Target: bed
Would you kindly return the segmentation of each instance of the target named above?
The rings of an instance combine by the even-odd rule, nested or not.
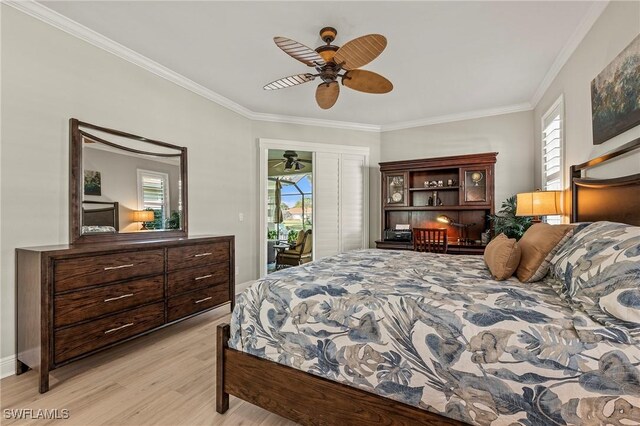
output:
[[[117,233],[119,228],[119,202],[83,201],[82,206],[82,234],[103,233]]]
[[[604,157],[572,168],[573,221],[583,220],[580,212],[587,212],[592,223],[572,236],[554,258],[549,275],[541,282],[526,285],[513,278],[499,283],[493,280],[481,257],[371,250],[353,251],[280,272],[258,281],[238,297],[230,324],[218,327],[216,408],[221,414],[228,409],[229,393],[302,424],[491,424],[495,425],[600,424],[638,424],[640,417],[640,331],[615,313],[617,309],[640,312],[640,228],[599,221],[622,217],[629,223],[640,225],[636,196],[640,183],[640,175],[610,180],[590,180],[582,175],[587,168],[638,149],[640,141],[635,141]],[[614,190],[623,198],[599,213],[592,197]],[[600,288],[599,300],[594,301],[593,288]],[[574,288],[572,282],[585,283],[584,288]],[[623,288],[616,287],[623,275]],[[613,308],[600,308],[606,302]]]

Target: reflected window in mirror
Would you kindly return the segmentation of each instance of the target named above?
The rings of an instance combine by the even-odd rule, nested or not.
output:
[[[147,229],[178,229],[170,221],[171,214],[179,216],[180,206],[178,205],[176,193],[180,187],[180,181],[177,179],[178,173],[172,174],[154,171],[138,169],[137,173],[138,195],[138,206],[140,210],[153,211],[154,215],[153,221],[146,223]],[[171,183],[170,178],[176,180]]]

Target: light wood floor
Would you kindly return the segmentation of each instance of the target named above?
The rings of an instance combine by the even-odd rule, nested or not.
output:
[[[295,424],[283,418],[231,396],[229,411],[223,416],[215,412],[215,331],[218,323],[228,321],[230,314],[212,311],[53,371],[51,375],[51,390],[43,395],[38,393],[37,373],[31,370],[20,376],[9,376],[0,382],[1,402],[0,424],[6,425],[47,424],[66,425],[289,425]],[[69,419],[17,421],[4,419],[4,409],[69,409]]]

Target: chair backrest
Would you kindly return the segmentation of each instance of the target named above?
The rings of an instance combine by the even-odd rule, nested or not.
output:
[[[302,251],[302,255],[306,255],[311,253],[313,244],[312,239],[312,230],[307,230],[305,233],[304,243]]]
[[[295,244],[295,248],[292,249],[288,252],[296,252],[302,255],[307,254],[311,252],[312,248],[311,230],[303,231],[305,230],[300,230]]]
[[[447,232],[447,228],[413,228],[413,239],[414,251],[441,253],[446,253],[448,244]]]

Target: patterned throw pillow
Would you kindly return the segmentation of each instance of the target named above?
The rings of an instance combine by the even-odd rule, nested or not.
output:
[[[565,297],[578,308],[583,310],[595,320],[605,325],[625,330],[636,340],[640,337],[640,227],[610,222],[595,222],[574,235],[551,260],[554,276],[562,282],[562,291]]]

